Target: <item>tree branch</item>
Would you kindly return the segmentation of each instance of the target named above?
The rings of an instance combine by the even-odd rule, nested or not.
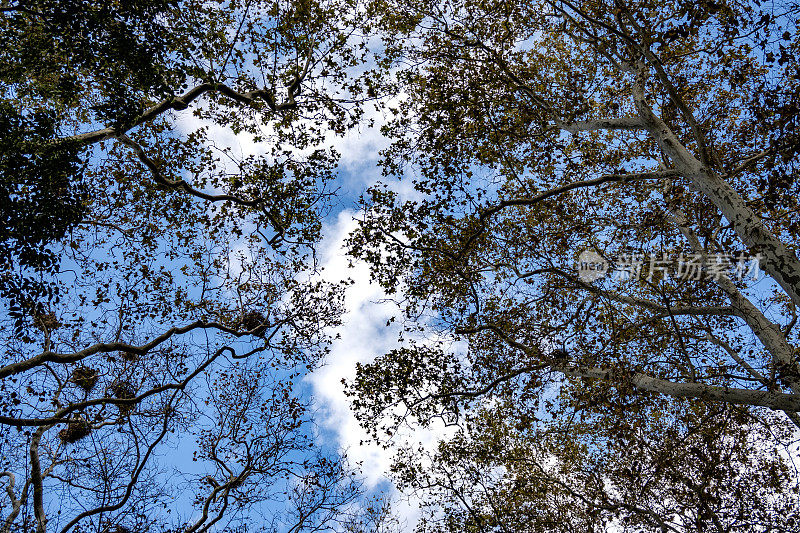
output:
[[[181,96],[168,98],[147,109],[128,126],[123,128],[108,127],[90,132],[57,139],[55,143],[72,142],[82,145],[89,145],[121,135],[133,128],[149,121],[170,110],[185,110],[196,99],[208,92],[217,92],[235,101],[245,104],[251,104],[259,100],[266,102],[271,111],[277,112],[296,108],[295,96],[299,91],[299,83],[294,90],[294,81],[288,92],[288,97],[284,103],[277,104],[270,90],[259,89],[243,93],[237,91],[221,83],[203,83],[189,90]]]
[[[621,377],[618,370],[579,366],[557,368],[567,376],[602,380],[614,383],[619,383],[621,379],[639,389],[644,391],[662,394],[679,398],[692,398],[744,405],[767,407],[774,410],[794,412],[800,411],[800,395],[775,392],[724,387],[700,383],[682,382],[675,382],[650,376],[641,372],[626,372]]]
[[[589,121],[567,123],[557,122],[557,126],[561,129],[574,134],[582,131],[613,130],[631,131],[636,130],[645,131],[645,124],[641,118],[637,117],[624,117],[622,118],[616,118],[600,119]]]
[[[38,355],[25,360],[10,364],[0,368],[0,379],[40,366],[48,362],[63,363],[77,362],[89,356],[99,353],[106,353],[116,351],[127,351],[142,355],[177,334],[183,334],[196,329],[206,329],[215,328],[233,334],[239,333],[234,330],[216,322],[207,322],[199,320],[185,326],[171,328],[147,343],[140,346],[135,346],[120,342],[106,343],[99,343],[71,354],[61,354],[50,351],[45,351]]]
[[[479,220],[483,221],[500,211],[508,207],[517,206],[530,206],[550,198],[575,189],[600,185],[604,183],[617,182],[625,183],[634,181],[664,179],[678,176],[677,172],[673,170],[666,170],[662,171],[602,175],[593,179],[569,183],[549,190],[529,198],[519,198],[500,201],[498,204],[481,212]]]
[[[139,159],[148,169],[156,182],[167,187],[181,189],[193,196],[213,203],[228,201],[246,207],[255,207],[265,202],[264,198],[256,198],[248,200],[227,194],[212,194],[203,192],[192,187],[189,183],[182,179],[176,180],[170,180],[163,174],[154,161],[149,157],[141,146],[125,134],[116,137],[120,142],[133,149]],[[263,210],[272,225],[276,233],[276,237],[268,241],[271,245],[284,235],[286,230],[273,214],[267,210]]]
[[[69,422],[65,417],[73,412],[82,410],[90,406],[104,404],[111,404],[119,406],[132,406],[153,395],[169,390],[183,390],[194,377],[204,370],[223,353],[229,351],[234,359],[241,359],[245,356],[238,356],[232,348],[226,346],[214,352],[216,353],[199,366],[181,382],[171,383],[153,388],[133,398],[119,398],[103,397],[72,404],[58,411],[51,417],[39,419],[33,418],[19,418],[0,416],[0,424],[23,426],[42,426]],[[247,353],[248,356],[263,350],[265,348],[257,348]]]
[[[800,395],[776,392],[734,388],[691,382],[675,382],[650,376],[642,372],[625,371],[559,363],[550,365],[553,369],[562,373],[566,376],[597,379],[617,384],[621,382],[627,383],[641,390],[682,398],[692,398],[737,404],[766,407],[775,410],[794,412],[800,411]],[[490,331],[494,333],[510,346],[526,353],[538,353],[538,348],[529,347],[508,336],[501,328],[488,324],[474,327],[456,329],[456,333],[468,334],[483,331]],[[494,380],[499,382],[514,377],[520,373],[513,373]]]
[[[52,427],[51,425],[38,427],[32,436],[29,450],[30,452],[30,465],[31,469],[30,474],[33,487],[34,511],[37,526],[36,533],[46,533],[46,529],[47,519],[45,515],[43,499],[44,490],[38,449],[41,438],[45,431]]]
[[[143,458],[142,458],[137,467],[131,475],[130,482],[127,484],[125,492],[121,499],[117,503],[102,506],[84,511],[75,517],[62,528],[61,533],[65,533],[80,522],[84,518],[100,513],[110,512],[118,509],[125,505],[130,497],[137,482],[150,456],[157,445],[167,434],[169,427],[169,416],[165,414],[164,420],[161,431],[157,437],[148,447]],[[178,391],[173,394],[173,399],[177,395]],[[137,442],[137,456],[139,450]]]
[[[747,298],[741,293],[733,282],[725,276],[721,276],[715,280],[717,284],[727,296],[733,307],[738,311],[737,315],[742,318],[771,355],[776,365],[790,371],[788,375],[784,376],[784,380],[795,394],[800,394],[800,384],[796,376],[800,376],[800,370],[795,359],[793,349],[778,326],[772,322]],[[673,220],[694,251],[702,256],[703,261],[707,262],[707,256],[695,232],[688,224],[686,216],[678,207],[673,207],[672,212]]]

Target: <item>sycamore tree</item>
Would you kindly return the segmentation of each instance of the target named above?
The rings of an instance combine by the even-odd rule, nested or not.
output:
[[[382,1],[377,2],[388,55],[400,89],[393,120],[385,129],[395,142],[384,154],[385,184],[371,188],[359,229],[350,237],[351,253],[371,263],[373,275],[400,302],[408,332],[404,346],[360,368],[350,390],[363,422],[384,443],[404,427],[444,419],[456,434],[433,451],[408,447],[398,452],[393,470],[400,485],[417,491],[430,512],[419,527],[433,531],[792,531],[800,527],[795,442],[800,410],[797,310],[800,301],[798,137],[800,98],[798,6],[795,2],[681,1]],[[399,197],[393,178],[413,180],[413,194]]]
[[[314,247],[330,203],[337,154],[322,143],[328,135],[342,134],[360,120],[360,103],[371,81],[354,73],[365,58],[364,41],[357,30],[362,7],[348,0],[144,1],[2,0],[0,7],[0,293],[3,303],[0,332],[0,531],[126,531],[272,528],[289,531],[316,530],[338,523],[367,524],[375,519],[350,513],[361,487],[343,457],[315,445],[309,397],[298,392],[299,379],[318,364],[326,349],[325,328],[339,322],[341,290],[317,280]],[[240,136],[256,148],[249,151],[229,146],[224,137]]]

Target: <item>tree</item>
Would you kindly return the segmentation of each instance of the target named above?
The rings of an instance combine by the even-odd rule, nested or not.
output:
[[[339,322],[341,289],[318,280],[314,249],[329,202],[337,154],[321,143],[330,132],[341,133],[358,122],[365,80],[350,72],[365,59],[364,41],[355,30],[361,6],[348,1],[204,2],[169,0],[106,2],[45,1],[0,3],[0,244],[3,358],[0,367],[0,478],[3,482],[1,531],[206,531],[212,528],[278,527],[297,532],[357,520],[351,504],[361,491],[355,472],[342,456],[315,446],[310,399],[300,391],[302,376],[319,363],[326,350],[326,328]],[[251,156],[217,142],[220,132],[242,136],[265,148]]]
[[[796,3],[613,1],[473,2],[466,0],[439,4],[380,1],[387,47],[404,94],[386,131],[396,139],[384,156],[386,176],[415,175],[412,199],[401,198],[388,183],[371,189],[360,228],[351,238],[351,253],[370,262],[374,277],[399,297],[413,342],[361,368],[350,392],[365,424],[384,440],[402,425],[442,419],[457,426],[456,436],[430,455],[412,448],[399,453],[394,470],[401,484],[419,490],[433,509],[423,526],[439,531],[591,531],[613,526],[623,531],[788,531],[798,528],[797,478],[783,447],[795,441],[800,403],[796,319],[800,301],[797,194],[799,73]],[[614,269],[612,277],[577,269],[579,262]],[[769,277],[757,283],[750,274],[754,257]]]

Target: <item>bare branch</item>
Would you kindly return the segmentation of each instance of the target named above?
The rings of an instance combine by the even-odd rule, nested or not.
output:
[[[32,435],[29,451],[30,455],[30,474],[33,486],[34,508],[34,513],[37,525],[37,533],[46,533],[47,520],[44,509],[43,497],[44,491],[39,455],[39,444],[42,436],[51,426],[47,425],[39,428]]]
[[[165,415],[161,430],[158,436],[148,447],[142,459],[138,462],[138,466],[131,474],[131,478],[126,487],[124,495],[120,500],[113,504],[106,505],[84,511],[76,516],[62,528],[61,533],[66,533],[83,519],[87,517],[102,513],[110,512],[121,508],[128,501],[139,478],[155,448],[167,434],[169,427],[169,416]],[[173,399],[178,395],[178,390],[173,395]],[[137,456],[138,454],[138,443],[137,445]]]
[[[105,343],[99,343],[70,354],[63,354],[50,351],[45,351],[38,355],[25,360],[10,364],[0,368],[0,379],[22,372],[49,362],[60,363],[70,363],[79,361],[89,356],[99,353],[107,353],[117,351],[125,351],[140,354],[144,354],[169,339],[175,335],[186,333],[195,329],[218,329],[228,333],[237,334],[238,332],[220,323],[199,320],[185,326],[171,328],[146,344],[136,346],[121,342]]]
[[[244,355],[237,356],[236,351],[226,346],[218,350],[204,362],[200,365],[183,380],[176,383],[169,383],[149,390],[133,398],[121,398],[103,397],[72,404],[58,411],[51,417],[39,419],[33,418],[19,418],[0,416],[0,424],[23,426],[42,426],[68,422],[66,417],[70,414],[90,406],[104,404],[111,404],[119,406],[132,406],[153,395],[169,390],[183,390],[192,379],[207,368],[223,353],[227,351],[237,360],[264,350],[265,348],[257,348]]]

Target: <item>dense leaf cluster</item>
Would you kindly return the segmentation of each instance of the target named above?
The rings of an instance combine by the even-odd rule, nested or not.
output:
[[[21,310],[26,308],[29,314],[43,296],[53,299],[53,287],[42,282],[36,273],[58,270],[59,259],[50,247],[53,242],[61,239],[85,216],[87,191],[82,178],[83,164],[78,147],[70,143],[53,143],[56,130],[54,115],[43,111],[23,116],[6,101],[0,104],[0,268],[3,272],[0,282],[0,296],[7,300],[16,312],[15,318],[22,318]]]

